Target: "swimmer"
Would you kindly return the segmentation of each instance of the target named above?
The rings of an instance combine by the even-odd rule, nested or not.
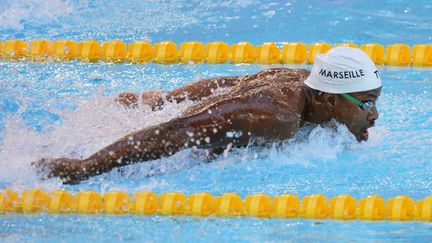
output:
[[[317,55],[311,71],[297,69],[273,68],[251,75],[206,79],[167,93],[160,91],[143,92],[142,102],[151,106],[153,110],[160,109],[165,101],[181,102],[187,99],[196,102],[180,116],[161,124],[145,128],[127,135],[85,159],[60,158],[56,159],[44,158],[34,163],[43,178],[60,177],[65,184],[76,184],[91,177],[110,171],[115,168],[141,162],[153,160],[172,155],[177,152],[188,148],[209,149],[216,152],[222,151],[227,147],[243,147],[249,145],[260,146],[290,139],[304,124],[325,124],[332,120],[345,125],[359,142],[368,140],[368,129],[374,125],[378,115],[375,104],[381,92],[381,81],[376,66],[364,52],[356,48],[336,47],[322,55]],[[117,102],[130,107],[136,106],[140,100],[137,94],[123,93],[117,97]],[[218,89],[222,91],[213,92]]]

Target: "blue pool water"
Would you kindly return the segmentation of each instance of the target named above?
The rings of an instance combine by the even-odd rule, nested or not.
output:
[[[381,70],[384,87],[378,103],[380,117],[367,143],[358,144],[342,125],[335,131],[326,128],[305,128],[280,149],[272,148],[261,149],[251,148],[234,150],[210,163],[186,150],[172,157],[132,166],[91,179],[75,186],[64,186],[56,179],[41,181],[35,175],[29,163],[43,156],[85,157],[130,132],[165,121],[181,113],[191,103],[171,104],[161,111],[151,112],[144,107],[136,110],[125,110],[111,102],[115,94],[124,91],[139,91],[159,88],[170,90],[195,80],[209,77],[255,73],[267,67],[258,65],[169,65],[89,64],[76,62],[60,63],[0,62],[0,189],[11,188],[19,191],[36,188],[48,190],[63,188],[74,192],[91,189],[102,192],[121,190],[130,193],[141,191],[165,192],[176,191],[188,194],[207,191],[215,195],[233,191],[243,196],[263,191],[271,196],[290,192],[301,197],[319,192],[329,197],[347,193],[357,198],[376,193],[387,199],[399,195],[408,195],[416,200],[432,194],[432,80],[430,71],[406,70]],[[376,42],[385,45],[400,42],[412,45],[432,42],[432,4],[428,1],[389,1],[385,2],[363,1],[256,1],[252,0],[230,1],[88,1],[59,0],[43,1],[28,0],[16,1],[4,0],[0,6],[0,39],[70,39],[77,40],[96,39],[100,41],[119,39],[127,42],[144,39],[154,42],[171,39],[177,43],[191,40],[236,42],[246,40],[256,45],[266,41],[286,42],[299,41],[307,43],[321,41],[336,43],[351,41],[358,44]],[[315,220],[275,220],[240,218],[139,217],[134,216],[30,215],[0,215],[0,239],[7,242],[28,241],[36,242],[129,240],[144,241],[308,241],[383,241],[392,240],[429,242],[432,238],[432,224],[420,222],[378,222]]]

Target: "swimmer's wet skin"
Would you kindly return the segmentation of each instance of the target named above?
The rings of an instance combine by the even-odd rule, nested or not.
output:
[[[152,93],[146,92],[144,101],[155,109],[162,106],[164,100],[180,102],[186,98],[196,102],[179,117],[158,125],[146,128],[128,135],[83,160],[66,158],[50,159],[42,159],[34,163],[44,178],[59,177],[67,184],[75,184],[90,177],[110,171],[114,168],[140,162],[152,160],[167,156],[188,148],[209,149],[219,151],[227,146],[240,147],[250,145],[263,145],[286,140],[293,136],[305,123],[325,124],[334,119],[341,124],[345,124],[359,142],[368,139],[368,128],[373,126],[379,115],[375,105],[381,91],[381,81],[375,65],[365,53],[358,49],[346,47],[337,47],[322,55],[317,55],[312,71],[278,68],[265,70],[254,75],[207,79],[181,88],[165,94],[157,91]],[[116,101],[132,107],[139,100],[136,94],[122,94]],[[225,88],[222,92],[212,93],[217,88]]]

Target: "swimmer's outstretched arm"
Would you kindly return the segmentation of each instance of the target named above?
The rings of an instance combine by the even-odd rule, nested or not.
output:
[[[246,76],[232,76],[230,77],[226,77],[205,79],[185,86],[166,93],[162,90],[158,90],[144,91],[141,96],[144,104],[150,105],[153,109],[157,109],[159,107],[163,105],[164,100],[172,102],[182,102],[187,98],[193,101],[198,101],[206,97],[210,96],[213,92],[219,88],[225,88],[234,86],[238,84],[241,79]],[[126,93],[120,93],[117,98],[116,101],[121,104],[132,107],[137,105],[139,100],[139,95],[134,93],[124,92]]]
[[[64,183],[74,184],[93,176],[108,172],[114,168],[134,163],[157,159],[163,157],[169,156],[181,150],[194,147],[199,148],[223,148],[231,144],[238,147],[247,145],[252,137],[262,138],[267,142],[283,140],[289,137],[298,130],[300,123],[300,118],[297,113],[290,109],[279,107],[276,103],[261,97],[239,97],[218,102],[199,105],[189,115],[171,120],[165,123],[144,129],[127,135],[84,160],[78,160],[65,158],[40,160],[35,164],[43,171],[48,172],[48,177],[61,177]]]

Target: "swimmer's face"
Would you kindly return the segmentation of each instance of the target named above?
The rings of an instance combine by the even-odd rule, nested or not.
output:
[[[335,95],[334,106],[335,118],[338,122],[346,125],[351,133],[353,133],[359,142],[363,141],[367,141],[369,136],[368,129],[374,125],[379,115],[376,107],[372,108],[370,112],[364,110],[358,105],[340,95]],[[373,90],[364,92],[349,93],[350,95],[364,103],[367,102],[372,102],[375,104],[381,92],[381,88]]]

